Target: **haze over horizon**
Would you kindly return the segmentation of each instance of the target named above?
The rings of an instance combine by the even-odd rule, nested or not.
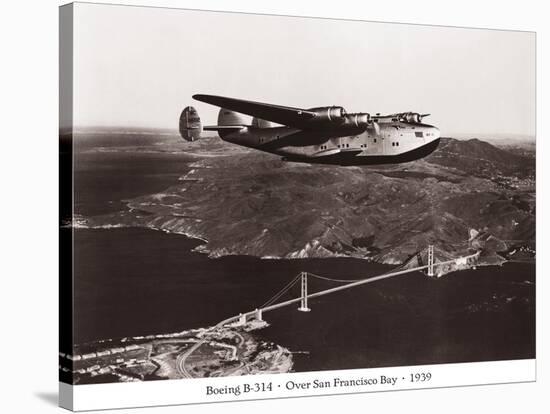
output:
[[[176,128],[180,112],[187,104],[197,107],[204,124],[216,124],[218,108],[195,101],[190,97],[196,93],[214,94],[304,108],[341,104],[349,112],[389,113],[411,111],[432,114],[426,121],[439,127],[445,136],[462,135],[530,137],[535,135],[535,33],[304,18],[76,3],[74,31],[74,127],[121,126],[140,128]]]

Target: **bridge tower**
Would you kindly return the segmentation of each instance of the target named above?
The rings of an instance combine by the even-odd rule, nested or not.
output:
[[[297,310],[304,312],[308,312],[311,310],[308,306],[308,300],[307,302],[308,297],[307,286],[307,272],[301,272],[301,302],[300,306]]]
[[[428,248],[428,262],[427,275],[431,277],[435,276],[434,275],[434,247],[433,245],[429,245]]]

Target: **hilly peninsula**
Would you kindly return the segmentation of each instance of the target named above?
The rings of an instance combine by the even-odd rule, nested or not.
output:
[[[274,258],[290,258],[352,256],[388,264],[401,263],[429,244],[435,244],[441,253],[456,254],[474,249],[481,250],[487,263],[514,258],[531,259],[535,251],[535,152],[497,147],[479,139],[461,140],[443,138],[438,149],[426,158],[406,164],[370,167],[344,167],[288,163],[273,155],[243,149],[211,137],[192,143],[178,141],[162,146],[162,150],[181,151],[194,157],[189,171],[172,186],[154,194],[146,194],[126,201],[127,208],[120,212],[85,218],[85,225],[92,227],[131,226],[147,227],[203,239],[204,243],[196,249],[215,257],[230,255],[249,255]],[[124,151],[152,150],[146,147],[124,147]]]

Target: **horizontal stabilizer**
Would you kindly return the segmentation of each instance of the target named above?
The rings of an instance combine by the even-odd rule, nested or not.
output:
[[[237,131],[242,129],[248,127],[247,125],[214,125],[212,126],[205,126],[204,125],[203,130],[208,131]]]

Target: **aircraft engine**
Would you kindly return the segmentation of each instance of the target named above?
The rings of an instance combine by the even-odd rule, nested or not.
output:
[[[369,125],[371,121],[370,114],[368,113],[350,113],[352,114],[347,114],[347,116],[348,122],[357,127],[365,127]]]
[[[430,114],[422,114],[411,112],[405,112],[407,113],[402,113],[400,117],[403,122],[414,123],[421,123],[423,118],[429,115]]]
[[[345,122],[346,118],[346,112],[344,108],[337,106],[332,106],[330,107],[321,107],[308,109],[308,111],[315,112],[316,116],[310,122],[317,124],[341,124]]]
[[[420,114],[411,112],[404,115],[406,122],[414,123],[418,123],[421,122]]]

